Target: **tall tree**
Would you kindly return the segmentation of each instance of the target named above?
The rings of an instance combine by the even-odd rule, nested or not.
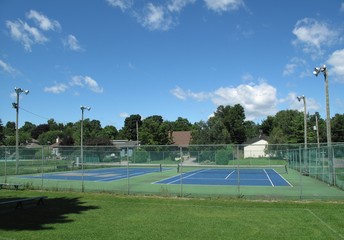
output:
[[[344,114],[337,114],[332,118],[331,122],[332,140],[334,142],[344,142]]]
[[[168,124],[164,123],[162,116],[154,115],[147,118],[143,121],[140,133],[141,144],[146,145],[166,145],[171,143],[171,140],[169,134],[169,128]]]
[[[140,128],[142,125],[141,116],[138,114],[134,114],[136,115],[131,115],[125,119],[124,125],[122,133],[123,137],[124,137],[129,140],[135,140],[137,139],[137,135],[139,134],[140,136],[140,129],[138,133],[137,132],[137,127]]]
[[[6,136],[15,136],[16,128],[16,126],[15,122],[9,121],[6,124],[4,131],[5,135]]]
[[[188,120],[188,119],[180,117],[178,117],[178,119],[176,121],[172,122],[172,131],[190,131],[192,129],[192,125]]]
[[[230,135],[232,144],[233,143],[240,144],[244,142],[246,139],[245,124],[244,126],[245,117],[244,108],[239,104],[237,104],[232,107],[228,105],[226,106],[219,106],[214,114],[214,117],[220,118],[227,129]]]
[[[274,121],[275,117],[273,116],[269,116],[264,120],[262,122],[261,127],[262,133],[268,136],[269,136],[271,132],[273,129]]]
[[[47,132],[51,129],[49,129],[49,125],[47,124],[41,124],[39,125],[32,130],[31,134],[32,138],[37,139],[38,139],[39,135],[45,132]]]

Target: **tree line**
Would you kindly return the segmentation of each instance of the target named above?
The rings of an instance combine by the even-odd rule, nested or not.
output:
[[[165,121],[162,116],[156,115],[150,116],[144,119],[138,114],[131,115],[125,119],[122,129],[117,129],[113,126],[108,126],[102,127],[100,121],[87,119],[83,120],[83,127],[84,145],[94,146],[105,145],[111,145],[111,140],[139,140],[142,145],[167,145],[172,144],[171,132],[176,131],[191,131],[192,139],[190,144],[242,144],[249,139],[256,137],[261,134],[268,136],[270,144],[291,144],[304,142],[304,113],[296,110],[282,110],[278,112],[273,116],[269,116],[260,123],[246,120],[244,108],[239,104],[232,106],[219,106],[211,117],[206,121],[202,121],[190,123],[188,119],[180,117],[174,121]],[[36,125],[27,121],[19,130],[19,144],[24,145],[30,143],[34,139],[38,141],[40,145],[49,145],[55,143],[56,139],[60,138],[60,144],[67,146],[80,145],[81,125],[81,121],[74,123],[71,122],[66,124],[58,123],[53,119],[49,119],[47,123]],[[317,111],[315,114],[307,114],[307,142],[312,143],[317,143],[316,120],[318,119],[319,142],[326,143],[326,122]],[[4,125],[0,118],[0,145],[10,146],[14,146],[16,141],[15,136],[16,129],[15,122],[9,121]],[[336,114],[331,120],[332,142],[344,142],[344,114]]]

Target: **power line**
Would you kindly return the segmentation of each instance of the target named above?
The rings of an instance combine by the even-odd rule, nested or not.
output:
[[[47,120],[52,119],[50,118],[49,118],[39,115],[28,110],[21,107],[19,107],[20,109],[37,117]]]

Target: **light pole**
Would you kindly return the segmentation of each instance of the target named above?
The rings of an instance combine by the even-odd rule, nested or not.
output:
[[[82,112],[81,123],[81,137],[80,141],[81,140],[80,144],[81,148],[81,153],[80,157],[81,159],[82,175],[82,192],[84,192],[84,165],[83,148],[83,125],[84,115],[84,111],[85,109],[89,111],[90,111],[91,108],[90,107],[82,106],[80,108]]]
[[[307,149],[307,119],[306,104],[306,98],[303,94],[302,96],[298,96],[297,98],[299,102],[302,100],[303,100],[304,108],[304,148]]]
[[[316,76],[321,72],[324,74],[325,85],[326,105],[326,126],[327,138],[328,156],[330,171],[330,182],[333,186],[335,184],[333,173],[334,175],[334,171],[333,166],[334,168],[333,162],[331,138],[331,127],[329,99],[328,80],[328,74],[326,65],[321,66],[323,67],[318,67],[314,68],[313,74]]]
[[[20,173],[19,172],[19,130],[18,126],[19,112],[19,96],[21,93],[25,93],[27,95],[29,92],[29,90],[24,90],[21,88],[19,88],[15,87],[16,97],[16,103],[12,103],[14,109],[15,107],[16,111],[16,174]]]

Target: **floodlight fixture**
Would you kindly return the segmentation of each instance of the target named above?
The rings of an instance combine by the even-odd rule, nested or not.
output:
[[[90,111],[91,109],[91,107],[83,106],[82,106],[79,108],[83,111],[86,110]]]
[[[15,91],[17,94],[18,95],[22,93],[25,93],[26,95],[29,94],[29,90],[23,90],[25,89],[15,87]]]
[[[319,73],[322,72],[324,73],[324,77],[327,73],[327,70],[326,65],[321,66],[323,67],[315,67],[313,73],[315,76],[318,76]]]
[[[299,102],[306,97],[303,95],[301,96],[297,96],[297,98]]]

